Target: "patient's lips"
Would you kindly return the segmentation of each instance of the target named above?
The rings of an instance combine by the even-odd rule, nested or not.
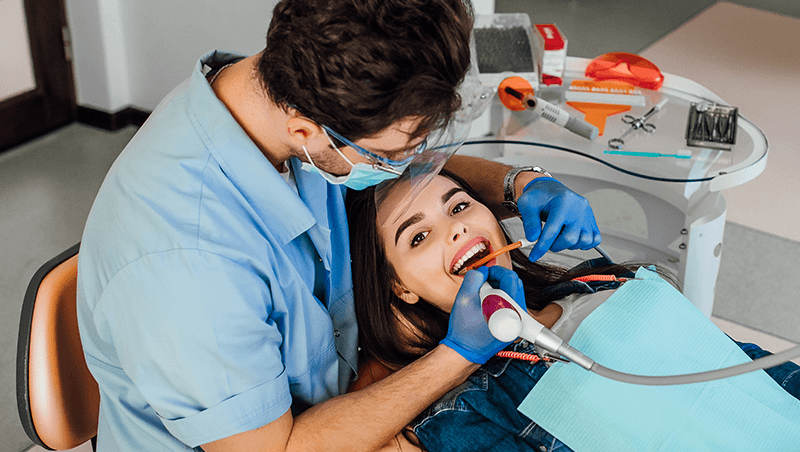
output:
[[[452,260],[450,268],[451,273],[458,275],[465,273],[470,264],[491,253],[492,249],[490,242],[485,237],[475,237],[461,247]],[[493,264],[491,260],[488,264]]]

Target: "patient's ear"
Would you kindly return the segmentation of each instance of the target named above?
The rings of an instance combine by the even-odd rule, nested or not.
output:
[[[396,281],[392,282],[392,289],[395,295],[399,298],[405,302],[409,304],[416,304],[419,300],[419,296],[416,294],[408,290],[401,284]]]

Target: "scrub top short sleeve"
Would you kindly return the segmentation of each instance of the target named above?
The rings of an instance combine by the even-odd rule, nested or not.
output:
[[[278,323],[272,316],[269,288],[257,275],[224,257],[197,250],[175,250],[145,256],[127,267],[107,288],[95,311],[95,318],[113,332],[114,343],[121,366],[173,435],[187,444],[201,444],[233,431],[245,431],[275,420],[290,408],[291,396],[280,350],[282,339]],[[109,309],[104,309],[104,299],[130,299],[128,304],[108,303]],[[175,335],[174,331],[194,331],[191,335]],[[160,269],[174,269],[166,273]]]

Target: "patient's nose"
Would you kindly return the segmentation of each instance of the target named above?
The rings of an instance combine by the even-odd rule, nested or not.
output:
[[[459,239],[461,235],[463,235],[467,233],[467,229],[466,225],[460,223],[456,225],[452,239],[454,242],[458,240]]]

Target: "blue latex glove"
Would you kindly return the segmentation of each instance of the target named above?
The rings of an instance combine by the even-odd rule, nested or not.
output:
[[[534,262],[540,258],[549,250],[556,252],[566,249],[591,249],[599,245],[602,239],[592,210],[587,200],[551,177],[539,177],[527,184],[517,202],[522,219],[526,238],[532,242],[537,241],[529,255],[529,261]]]
[[[447,336],[440,342],[454,350],[472,363],[483,364],[510,343],[498,340],[492,335],[482,314],[481,301],[479,294],[480,287],[488,280],[492,287],[498,288],[508,294],[521,306],[525,306],[524,291],[522,282],[514,271],[499,266],[483,267],[467,272],[458,293],[450,316]]]

